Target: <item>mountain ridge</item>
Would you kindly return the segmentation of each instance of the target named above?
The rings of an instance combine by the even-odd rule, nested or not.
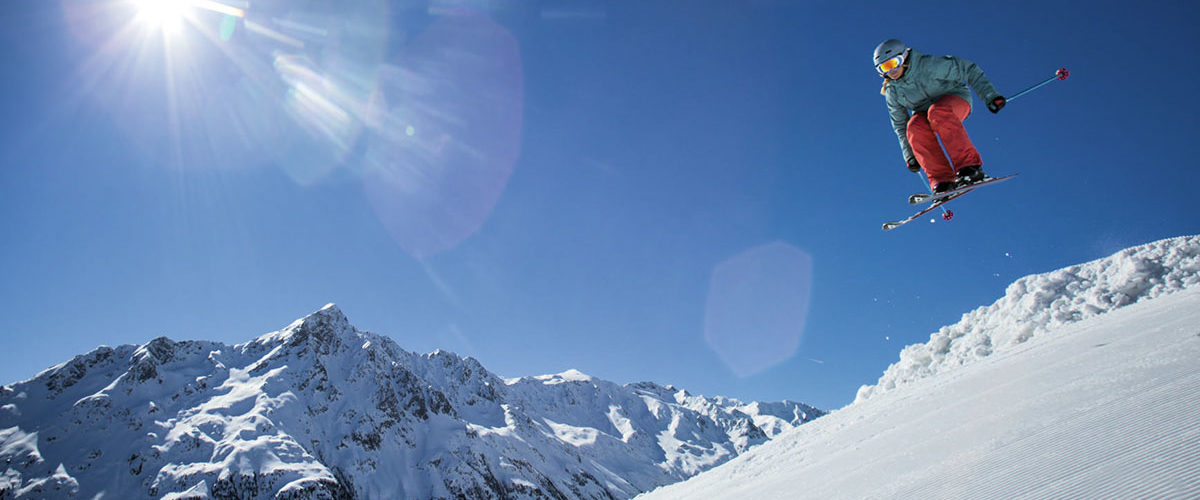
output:
[[[478,361],[441,350],[422,355],[405,351],[388,337],[355,329],[339,308],[332,303],[282,329],[237,345],[159,337],[139,346],[97,347],[22,382],[0,387],[0,458],[10,465],[0,478],[0,498],[90,498],[97,494],[137,498],[626,498],[713,467],[786,430],[823,415],[820,410],[795,402],[745,404],[729,398],[707,398],[650,382],[621,385],[570,371],[554,375],[503,379],[486,370]]]

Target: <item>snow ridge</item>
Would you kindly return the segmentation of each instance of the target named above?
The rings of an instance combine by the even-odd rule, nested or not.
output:
[[[1200,354],[1200,285],[1065,326],[1014,350],[840,409],[810,424],[801,426],[724,464],[681,483],[665,486],[636,500],[847,499],[1139,499],[1192,500],[1200,498],[1200,376],[1195,364]]]
[[[675,388],[646,382],[621,386],[571,370],[562,374],[505,380],[489,372],[475,360],[444,351],[421,355],[404,351],[389,338],[355,329],[337,307],[331,304],[283,329],[239,345],[157,338],[141,346],[100,347],[0,391],[0,498],[221,498],[225,499],[480,498],[624,498],[683,479],[724,462],[825,412],[794,402],[744,404],[733,399],[696,396]]]
[[[1010,285],[1003,297],[991,305],[964,314],[959,323],[943,327],[931,336],[928,343],[908,345],[900,354],[900,360],[889,367],[876,384],[860,387],[855,404],[919,380],[953,370],[1069,324],[1100,315],[1119,308],[1182,290],[1200,283],[1200,234],[1162,240],[1123,250],[1111,256],[1051,272],[1023,277]]]

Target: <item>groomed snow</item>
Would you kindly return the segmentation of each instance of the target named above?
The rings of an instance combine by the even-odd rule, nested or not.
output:
[[[1200,498],[1200,289],[1194,287],[1060,327],[963,367],[912,381],[792,430],[734,460],[683,482],[640,496],[638,500],[782,498],[929,499],[1191,499]]]

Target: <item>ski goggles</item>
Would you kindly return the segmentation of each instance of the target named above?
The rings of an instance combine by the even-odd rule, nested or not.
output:
[[[887,60],[877,65],[877,70],[880,75],[884,75],[902,65],[905,59],[903,53]]]

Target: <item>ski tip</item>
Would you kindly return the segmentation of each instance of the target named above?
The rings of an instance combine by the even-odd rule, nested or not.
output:
[[[891,230],[901,225],[901,223],[895,222],[888,222],[883,224],[882,229],[885,231]]]

